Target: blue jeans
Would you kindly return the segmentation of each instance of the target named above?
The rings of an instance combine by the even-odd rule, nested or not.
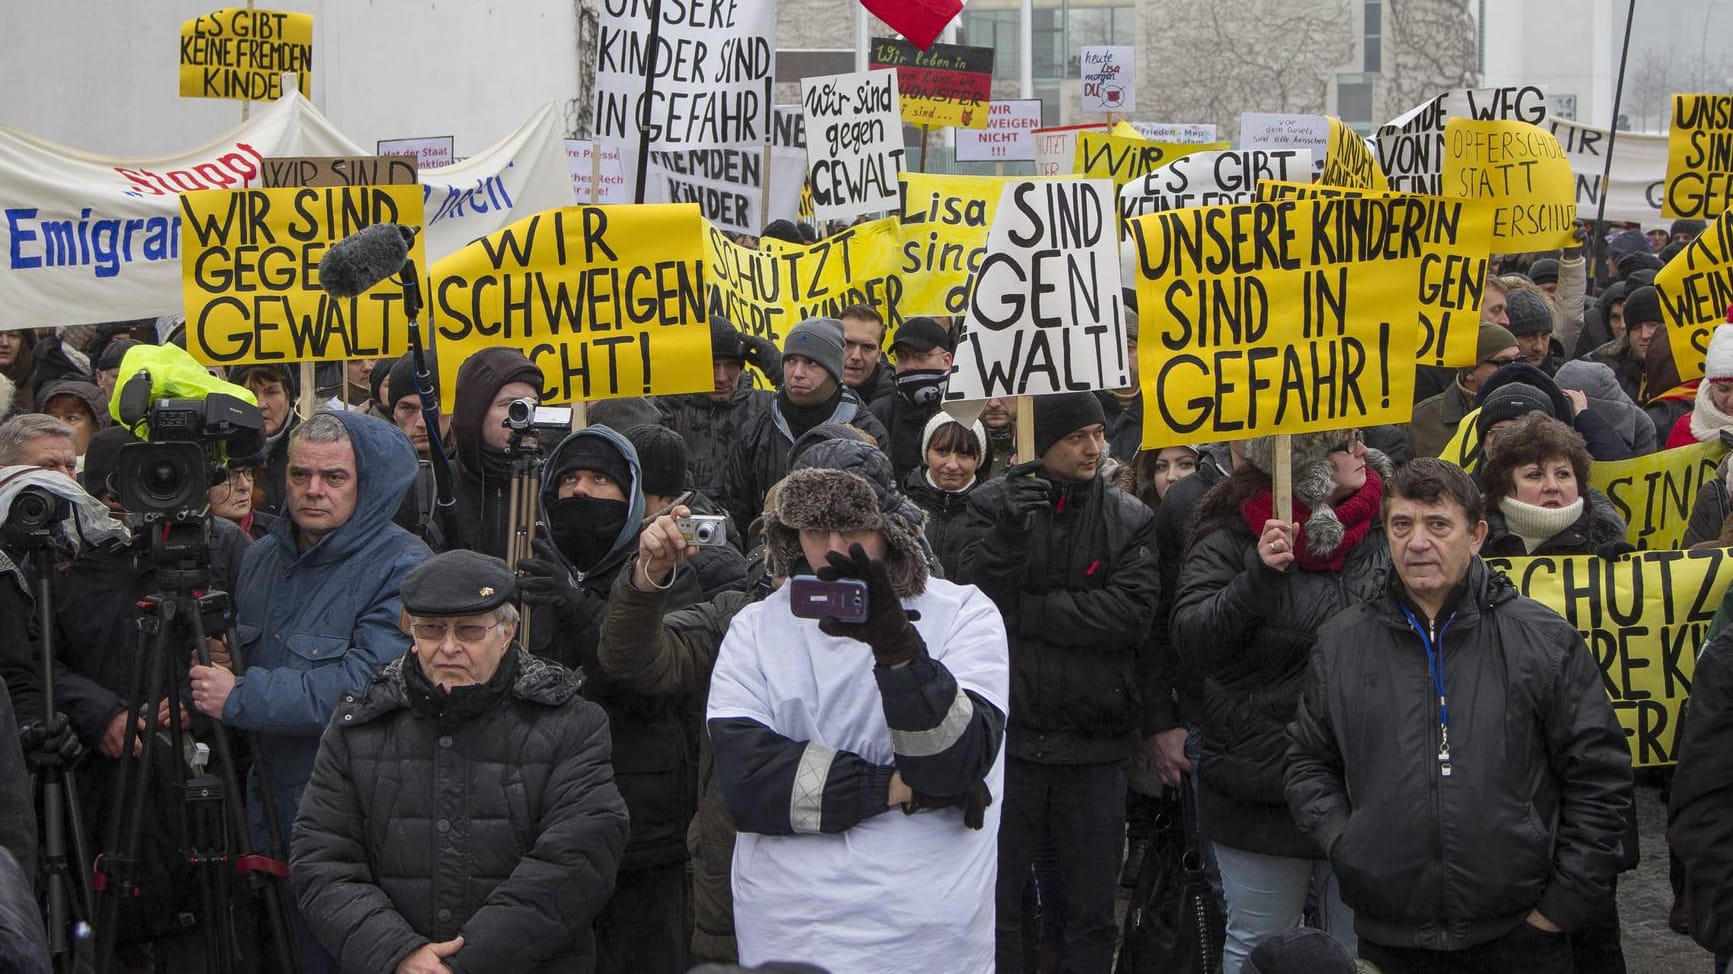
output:
[[[1353,954],[1357,948],[1352,911],[1342,903],[1332,869],[1327,861],[1269,856],[1238,850],[1216,842],[1214,849],[1224,888],[1226,911],[1226,937],[1221,974],[1237,974],[1252,950],[1263,937],[1300,927],[1313,884],[1321,884],[1317,913],[1323,929]]]

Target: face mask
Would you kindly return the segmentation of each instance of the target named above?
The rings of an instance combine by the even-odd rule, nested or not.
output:
[[[620,500],[576,496],[549,501],[545,512],[551,535],[561,552],[580,571],[588,571],[597,565],[609,552],[620,535],[628,514],[627,502]]]
[[[911,403],[918,406],[936,405],[943,400],[948,383],[949,370],[912,370],[898,374],[894,379],[898,393]]]

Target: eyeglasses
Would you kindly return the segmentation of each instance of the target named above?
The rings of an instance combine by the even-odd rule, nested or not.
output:
[[[1362,430],[1353,430],[1348,433],[1345,439],[1332,446],[1329,452],[1350,452],[1363,443],[1364,435]]]
[[[445,623],[433,622],[412,623],[409,630],[415,639],[432,643],[443,643],[448,632],[454,628]],[[479,643],[494,629],[502,623],[496,622],[491,624],[482,624],[466,623],[455,626],[455,634],[458,641],[467,644]]]
[[[1485,360],[1499,368],[1512,364],[1520,360],[1520,354],[1515,354],[1508,356],[1503,356]]]

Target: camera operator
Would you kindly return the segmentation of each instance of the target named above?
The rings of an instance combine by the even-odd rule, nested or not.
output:
[[[507,450],[512,432],[504,426],[511,403],[521,399],[538,400],[543,384],[543,372],[517,349],[488,347],[465,359],[457,374],[454,396],[452,431],[456,446],[455,495],[461,537],[447,540],[449,547],[466,549],[502,558],[506,558],[514,526],[509,523],[513,457]]]
[[[256,846],[285,859],[287,833],[311,772],[319,738],[344,694],[359,691],[381,666],[403,654],[411,642],[400,627],[400,582],[411,569],[431,555],[426,545],[390,521],[415,474],[415,454],[407,438],[385,421],[357,413],[321,411],[291,432],[287,454],[288,518],[274,525],[269,535],[247,548],[234,597],[246,674],[238,679],[227,666],[193,666],[190,671],[194,704],[202,712],[236,728],[257,733],[258,763],[266,771],[279,835],[273,848],[262,809],[256,808],[257,782],[247,788]],[[308,936],[300,938],[309,972],[334,969],[331,962]]]
[[[31,466],[63,474],[73,480],[77,475],[77,454],[74,431],[62,421],[42,413],[26,413],[0,423],[0,466]]]

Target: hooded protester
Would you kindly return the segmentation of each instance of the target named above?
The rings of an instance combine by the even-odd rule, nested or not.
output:
[[[37,396],[39,411],[58,418],[74,431],[75,453],[82,459],[92,435],[109,424],[108,398],[98,386],[86,381],[63,379],[48,383],[38,389]]]
[[[890,455],[895,475],[900,481],[922,465],[923,435],[928,420],[941,411],[953,360],[954,340],[946,327],[931,317],[912,317],[903,322],[895,334],[891,348],[895,371],[895,393],[869,405],[870,412],[888,431],[889,441],[882,444]]]
[[[231,373],[230,380],[254,393],[263,421],[265,444],[258,457],[259,465],[255,485],[255,509],[274,516],[286,515],[286,478],[287,452],[290,436],[301,420],[294,410],[299,387],[297,370],[289,366],[261,364],[245,366]]]
[[[858,427],[884,450],[889,436],[883,426],[867,409],[854,391],[843,384],[844,334],[840,321],[828,318],[809,318],[791,328],[783,348],[783,382],[768,409],[751,417],[742,427],[726,468],[721,501],[738,525],[748,525],[759,515],[765,490],[789,472],[789,447],[812,428],[830,422]]]
[[[663,416],[661,423],[681,436],[687,444],[688,480],[694,489],[714,498],[720,496],[725,469],[731,455],[737,450],[741,431],[752,419],[769,409],[774,393],[758,390],[744,368],[750,351],[742,334],[719,314],[710,315],[713,388],[707,392],[659,397],[658,402]]]
[[[1609,425],[1634,456],[1645,456],[1659,448],[1652,419],[1623,392],[1610,366],[1578,359],[1562,364],[1553,379],[1562,392],[1576,391],[1585,394],[1590,409]]]
[[[257,765],[269,770],[269,813],[250,798],[260,792],[256,781],[247,788],[255,847],[286,858],[288,831],[312,770],[319,738],[343,697],[352,698],[383,665],[401,655],[411,642],[401,628],[399,586],[409,571],[431,555],[426,545],[390,521],[415,475],[414,452],[406,437],[383,420],[356,413],[322,411],[296,428],[287,447],[288,513],[266,537],[247,547],[234,595],[241,656],[247,663],[244,678],[237,678],[221,658],[189,670],[194,707],[232,727],[255,734]],[[309,971],[333,970],[335,966],[310,937],[302,936]],[[265,826],[270,821],[277,827],[276,844]]]
[[[456,447],[454,488],[460,537],[447,540],[448,547],[459,547],[503,558],[507,553],[514,528],[510,523],[510,495],[513,473],[513,457],[508,451],[511,432],[503,426],[511,403],[523,398],[538,402],[545,381],[541,369],[515,348],[494,347],[480,350],[464,361],[457,374],[453,407],[452,434]]]
[[[929,418],[923,431],[921,444],[922,464],[903,478],[903,493],[926,513],[922,529],[927,542],[938,556],[947,578],[956,578],[960,569],[961,550],[951,535],[954,524],[966,509],[968,496],[982,483],[982,476],[991,463],[992,453],[984,427],[978,421],[966,427],[941,411]]]
[[[1350,949],[1356,943],[1351,918],[1330,880],[1330,867],[1296,825],[1283,793],[1288,722],[1293,718],[1321,625],[1344,608],[1376,595],[1386,582],[1391,562],[1379,518],[1385,480],[1393,473],[1382,455],[1366,449],[1357,430],[1292,435],[1293,524],[1275,520],[1272,475],[1277,436],[1254,438],[1244,446],[1246,462],[1201,501],[1170,621],[1172,643],[1204,677],[1201,760],[1196,763],[1200,828],[1215,850],[1227,909],[1223,974],[1236,974],[1262,938],[1299,925],[1314,880],[1324,881],[1327,895],[1316,911],[1325,929]]]
[[[1489,432],[1529,411],[1539,410],[1575,429],[1583,437],[1593,460],[1626,460],[1632,455],[1622,438],[1589,406],[1586,396],[1569,397],[1541,370],[1525,362],[1516,362],[1501,368],[1485,380],[1474,404],[1479,411],[1476,416],[1476,431],[1483,449]]]
[[[1577,360],[1588,360],[1596,350],[1624,334],[1623,305],[1630,287],[1625,282],[1617,282],[1602,290],[1600,295],[1585,305],[1585,327],[1570,354]]]
[[[1733,323],[1717,326],[1711,336],[1705,359],[1705,373],[1695,391],[1693,409],[1676,421],[1665,444],[1665,449],[1721,439],[1724,434],[1733,433]]]
[[[695,730],[684,719],[695,703],[680,695],[645,695],[608,676],[597,656],[601,624],[617,574],[632,565],[646,511],[640,461],[629,439],[606,426],[593,426],[571,433],[549,453],[544,466],[540,500],[546,534],[537,546],[538,557],[518,564],[525,601],[533,606],[529,639],[533,653],[586,674],[581,693],[608,713],[616,783],[630,813],[631,831],[612,896],[596,920],[597,974],[681,974],[686,968],[685,916],[691,888],[685,877],[685,834],[695,808]],[[668,606],[678,608],[704,601],[697,572],[676,572]]]

